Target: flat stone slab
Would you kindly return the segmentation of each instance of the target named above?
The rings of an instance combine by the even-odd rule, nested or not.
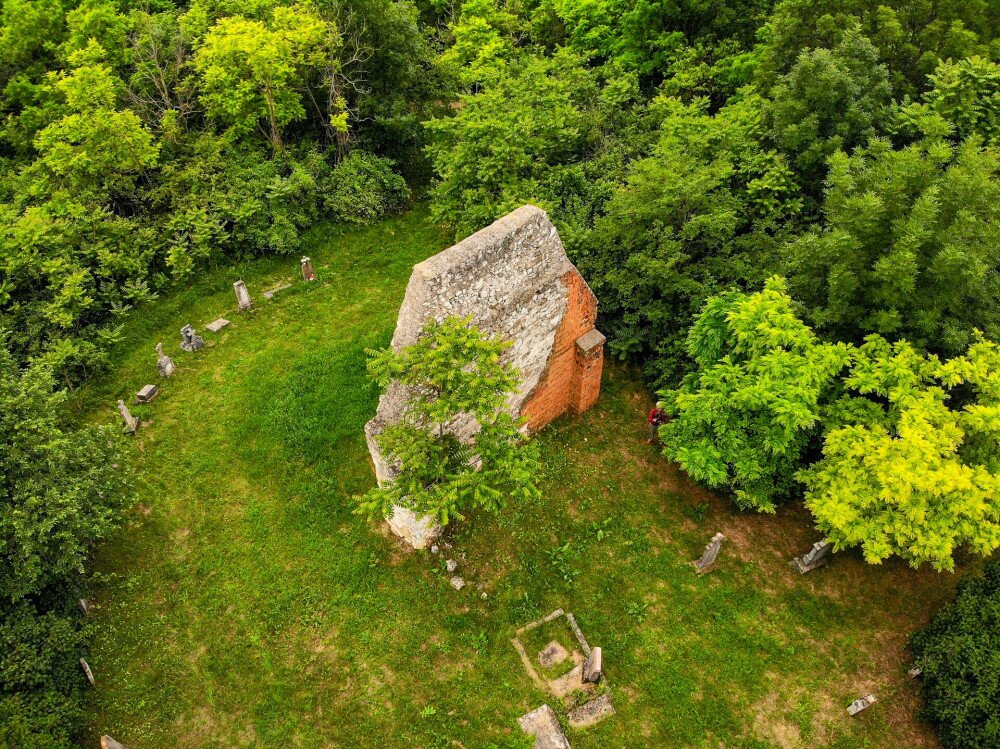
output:
[[[135,400],[136,404],[141,404],[148,403],[154,399],[159,392],[158,386],[148,384],[139,390]]]
[[[535,738],[534,749],[571,749],[570,743],[563,733],[556,714],[546,703],[538,708],[518,718],[518,722],[524,733]]]
[[[547,681],[549,688],[553,694],[559,697],[563,697],[583,688],[583,666],[580,664],[562,676],[556,679]]]
[[[593,725],[611,715],[616,714],[609,695],[606,693],[570,711],[568,715],[569,725],[574,728],[581,728]]]
[[[561,644],[556,641],[551,641],[538,655],[538,660],[541,666],[548,668],[561,663],[568,657],[569,653]]]
[[[278,293],[291,287],[291,284],[285,284],[273,288],[263,293],[263,297],[266,299],[271,299]]]
[[[223,318],[219,318],[206,325],[207,330],[213,333],[217,333],[231,325],[230,321]]]

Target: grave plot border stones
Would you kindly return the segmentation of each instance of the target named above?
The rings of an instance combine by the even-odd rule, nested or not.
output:
[[[791,560],[790,564],[797,569],[801,574],[805,574],[818,568],[826,564],[833,549],[833,543],[825,538],[824,540],[814,543],[811,549],[806,553]]]
[[[282,284],[264,292],[263,297],[268,300],[272,299],[275,295],[284,290],[291,288],[291,284]]]

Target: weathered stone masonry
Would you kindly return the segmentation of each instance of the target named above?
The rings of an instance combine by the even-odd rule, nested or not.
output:
[[[526,418],[528,431],[534,432],[564,413],[582,412],[595,403],[600,391],[604,337],[595,327],[597,300],[577,269],[569,261],[556,230],[542,209],[525,205],[463,241],[413,267],[391,345],[398,350],[416,341],[427,321],[452,316],[471,316],[475,324],[487,333],[513,342],[506,355],[521,373],[522,387],[507,400],[510,412]],[[385,425],[400,419],[408,392],[396,382],[382,395],[376,416],[364,428],[379,483],[393,479],[393,471],[374,441]],[[438,530],[404,510],[397,510],[389,526],[418,549],[428,545]],[[476,424],[471,420],[453,425],[453,431],[460,439],[472,439]]]

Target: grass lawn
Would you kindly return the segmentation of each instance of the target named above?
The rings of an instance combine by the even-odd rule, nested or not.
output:
[[[937,745],[916,717],[919,697],[907,671],[906,639],[951,593],[958,576],[910,569],[899,563],[868,567],[855,554],[838,554],[826,568],[802,577],[786,563],[817,538],[801,508],[766,517],[737,514],[729,503],[694,487],[645,443],[647,396],[632,369],[608,365],[600,402],[582,417],[563,418],[539,435],[546,469],[541,500],[512,508],[502,518],[474,516],[446,536],[468,586],[460,592],[449,587],[442,557],[406,550],[383,529],[353,514],[352,498],[374,483],[361,428],[375,410],[377,391],[364,375],[365,348],[388,343],[412,264],[450,244],[422,209],[353,234],[318,228],[308,239],[319,282],[295,284],[266,302],[260,292],[298,277],[297,257],[264,260],[206,273],[194,284],[133,314],[110,376],[78,393],[76,405],[89,419],[115,420],[115,402],[156,381],[154,345],[161,340],[180,368],[152,404],[133,409],[145,422],[135,441],[142,499],[127,528],[101,548],[96,567],[106,575],[94,617],[97,633],[90,658],[99,685],[92,691],[85,747],[107,732],[131,749],[270,747],[522,747],[516,716],[554,699],[534,687],[510,642],[516,628],[560,606],[574,613],[591,644],[604,647],[605,673],[618,714],[593,728],[568,733],[575,749],[618,747],[920,747]],[[728,537],[714,572],[699,578],[688,564],[720,529]],[[180,352],[178,329],[190,321],[209,343],[196,355]],[[231,284],[240,275],[257,303],[252,313],[236,314]],[[855,719],[846,717],[846,705],[872,691],[880,702]],[[221,315],[234,323],[216,336],[203,325]]]

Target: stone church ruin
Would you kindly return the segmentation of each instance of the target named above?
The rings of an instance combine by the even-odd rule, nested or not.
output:
[[[507,401],[509,412],[525,419],[528,432],[535,432],[562,414],[584,412],[597,400],[600,389],[605,338],[595,327],[597,299],[566,254],[556,229],[543,210],[527,204],[446,250],[416,265],[409,281],[391,345],[397,351],[417,341],[427,321],[469,316],[487,334],[513,342],[506,355],[520,373],[522,385]],[[365,434],[379,484],[394,479],[393,467],[382,454],[375,440],[385,426],[401,419],[407,395],[406,388],[398,382],[390,385],[380,399],[376,415],[365,427]],[[440,527],[405,508],[397,508],[388,523],[394,532],[416,548],[425,548],[440,533]],[[475,433],[475,422],[454,426],[456,436],[470,441]]]

